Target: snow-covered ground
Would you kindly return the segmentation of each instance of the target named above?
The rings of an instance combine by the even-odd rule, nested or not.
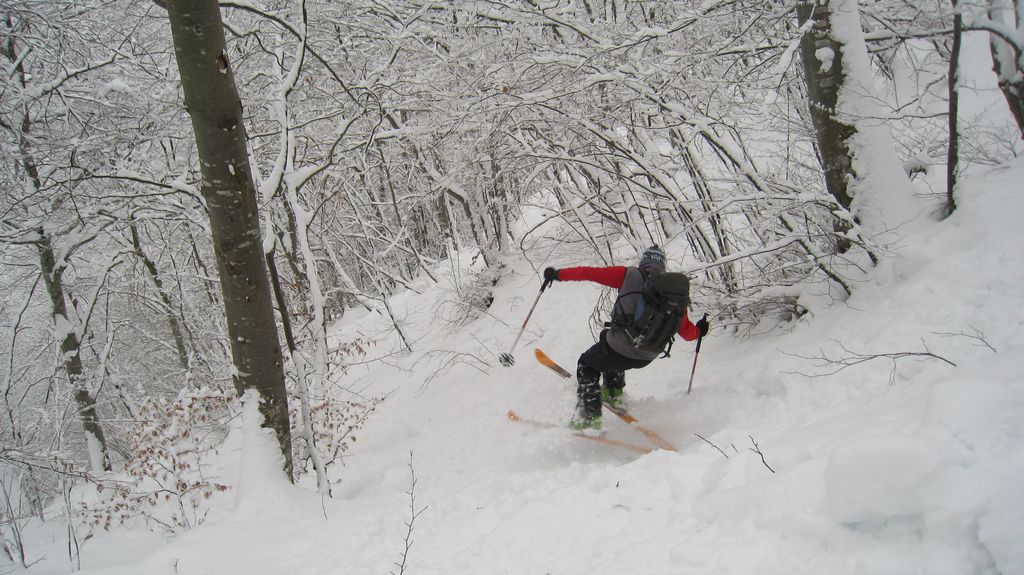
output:
[[[569,370],[594,339],[588,322],[602,288],[586,283],[557,283],[544,293],[518,346],[513,368],[500,367],[496,356],[508,350],[538,291],[542,267],[597,264],[559,242],[555,227],[509,257],[489,310],[466,322],[455,286],[468,284],[471,262],[439,270],[439,285],[424,278],[391,304],[414,351],[405,354],[385,317],[352,311],[335,326],[335,344],[367,339],[378,342],[335,383],[369,398],[387,395],[334,475],[334,498],[321,498],[310,485],[294,486],[281,479],[271,439],[258,426],[251,403],[223,450],[219,478],[233,488],[217,497],[203,525],[171,539],[141,530],[116,529],[81,542],[82,572],[97,574],[386,574],[620,574],[1024,574],[1024,260],[1019,253],[1024,242],[1024,160],[965,179],[954,216],[937,223],[924,214],[845,304],[808,292],[803,302],[812,312],[795,322],[730,332],[715,321],[701,352],[692,394],[686,395],[694,345],[678,340],[671,357],[627,374],[627,397],[632,413],[679,448],[646,454],[578,439],[565,428],[575,405],[574,387],[532,360],[532,348],[540,347]],[[29,523],[25,535],[32,573],[68,573],[67,534],[60,520],[44,525]],[[644,445],[644,436],[606,414],[607,437]],[[976,95],[963,112],[977,118],[999,105],[998,95],[983,101]],[[507,420],[507,410],[554,426],[542,429]],[[670,246],[670,259],[681,269],[688,263],[679,247]],[[694,315],[717,313],[695,301]],[[18,571],[0,558],[0,572]]]
[[[393,336],[369,349],[384,361],[351,366],[338,383],[367,396],[389,395],[369,421],[336,476],[333,500],[285,482],[276,474],[271,441],[254,426],[255,410],[247,407],[243,424],[224,450],[225,480],[234,486],[198,528],[170,540],[138,531],[116,530],[83,542],[82,571],[97,574],[180,573],[184,574],[399,573],[411,514],[416,513],[405,574],[561,574],[638,573],[790,574],[1024,574],[1024,297],[1022,161],[966,182],[957,212],[947,221],[924,223],[846,304],[808,296],[811,313],[793,323],[737,334],[715,324],[701,351],[693,392],[686,395],[693,345],[678,341],[672,357],[626,375],[631,412],[679,448],[645,454],[577,439],[563,428],[574,408],[574,388],[531,359],[536,345],[569,369],[593,339],[587,321],[602,288],[586,283],[557,283],[542,296],[509,368],[499,366],[496,355],[507,350],[538,290],[540,268],[585,263],[554,240],[541,240],[508,261],[490,310],[473,321],[458,323],[451,269],[439,285],[423,281],[392,303],[414,351],[400,354]],[[66,540],[59,526],[32,526],[27,534],[34,573],[67,572]],[[350,314],[337,324],[337,341],[377,337],[389,324],[377,314]],[[813,358],[926,352],[942,357],[879,357],[842,369]],[[606,414],[607,437],[643,445],[644,437]],[[543,430],[506,420],[507,410],[559,426]]]

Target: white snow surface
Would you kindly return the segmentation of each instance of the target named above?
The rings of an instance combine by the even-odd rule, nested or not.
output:
[[[846,304],[807,296],[812,312],[798,321],[736,333],[715,324],[700,353],[692,394],[685,394],[694,345],[679,341],[672,356],[627,374],[627,397],[632,413],[679,448],[645,454],[574,438],[564,427],[575,405],[573,386],[532,360],[535,345],[572,371],[577,355],[594,341],[586,322],[602,287],[586,283],[556,283],[541,297],[509,369],[499,366],[537,292],[542,267],[590,263],[549,237],[510,257],[488,312],[456,324],[455,270],[466,282],[466,267],[448,267],[441,285],[423,279],[391,303],[414,350],[404,354],[381,314],[349,312],[334,328],[337,342],[379,338],[364,362],[335,377],[336,383],[367,396],[391,394],[369,421],[342,467],[333,468],[334,498],[322,499],[311,485],[293,486],[282,479],[271,433],[259,427],[251,400],[224,450],[222,478],[234,487],[215,504],[203,525],[172,539],[125,528],[99,534],[81,546],[82,572],[97,574],[368,574],[399,573],[414,493],[416,516],[404,573],[417,574],[787,574],[1024,574],[1024,377],[1024,266],[1021,259],[1024,162],[1017,161],[966,183],[953,217],[923,226],[904,242],[897,258],[859,287]],[[67,573],[66,539],[58,523],[28,528],[31,573]],[[956,364],[919,356],[874,359],[840,371],[809,358],[927,351]],[[606,413],[604,429],[609,438],[644,445],[645,437]],[[506,420],[507,409],[559,427],[541,429]],[[533,208],[526,218],[538,222],[545,209]]]
[[[541,298],[508,368],[498,365],[497,354],[508,351],[536,295],[544,266],[601,265],[557,240],[563,231],[550,222],[508,257],[490,308],[468,320],[457,296],[481,265],[467,255],[434,271],[441,284],[422,278],[390,303],[414,351],[405,352],[385,313],[350,310],[333,328],[332,345],[371,339],[368,355],[331,378],[336,385],[370,398],[387,395],[340,466],[332,468],[333,498],[322,498],[308,481],[293,486],[282,478],[274,436],[263,428],[251,397],[209,474],[232,489],[215,497],[204,524],[174,538],[135,528],[117,528],[81,541],[81,572],[98,575],[159,574],[548,574],[837,574],[1020,575],[1024,573],[1024,295],[1023,159],[993,168],[973,167],[958,193],[958,209],[947,221],[935,222],[934,207],[921,207],[914,226],[894,226],[885,258],[844,304],[808,290],[800,299],[811,312],[797,321],[727,331],[698,298],[692,315],[711,314],[713,327],[700,352],[692,393],[686,394],[694,344],[677,341],[671,357],[626,375],[630,412],[678,448],[646,454],[578,439],[565,428],[575,405],[574,386],[533,361],[532,348],[540,347],[570,371],[594,337],[587,323],[602,288],[588,283],[555,283]],[[27,522],[24,533],[30,573],[69,573],[67,526],[57,517],[45,524]],[[603,429],[611,439],[645,445],[643,435],[606,413]],[[906,353],[935,354],[873,359],[842,369],[814,358]],[[672,266],[685,270],[691,264],[681,243],[667,245]],[[551,210],[534,206],[515,227],[527,231]],[[506,420],[508,410],[555,426],[544,430]],[[0,553],[0,573],[24,573]],[[415,511],[410,548],[402,564],[410,518]],[[621,263],[634,260],[633,248],[622,246]]]

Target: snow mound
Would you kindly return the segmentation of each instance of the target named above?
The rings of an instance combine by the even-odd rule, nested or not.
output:
[[[838,447],[829,459],[824,472],[826,505],[830,518],[842,524],[880,523],[889,518],[918,515],[925,511],[926,506],[921,497],[921,490],[936,478],[946,460],[945,450],[939,442],[919,437],[872,437],[853,440]]]

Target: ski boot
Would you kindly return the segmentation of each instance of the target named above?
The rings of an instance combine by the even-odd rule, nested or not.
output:
[[[624,407],[625,402],[623,389],[619,388],[603,388],[601,391],[601,402],[615,408]]]
[[[569,427],[573,430],[578,432],[593,431],[599,432],[601,429],[601,415],[585,415],[577,413],[569,423]]]

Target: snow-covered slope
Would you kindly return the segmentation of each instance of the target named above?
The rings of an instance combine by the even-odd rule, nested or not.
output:
[[[880,574],[1024,573],[1024,449],[1024,279],[1021,181],[1024,161],[967,184],[957,212],[947,221],[926,225],[844,305],[809,297],[812,313],[797,322],[741,336],[715,326],[703,345],[692,394],[685,395],[693,344],[677,343],[672,357],[626,375],[631,412],[678,446],[678,452],[657,451],[646,455],[578,439],[562,428],[574,409],[574,388],[533,361],[531,349],[538,345],[569,369],[593,339],[587,321],[601,288],[583,283],[557,283],[544,294],[516,351],[517,365],[504,369],[495,359],[510,346],[539,286],[538,267],[584,263],[551,240],[535,243],[520,257],[510,257],[490,309],[472,321],[459,322],[451,269],[442,283],[397,296],[392,306],[414,351],[406,354],[392,335],[369,349],[374,361],[351,366],[337,383],[367,396],[389,395],[366,426],[336,477],[333,500],[275,478],[272,442],[256,428],[251,408],[225,459],[239,471],[232,495],[201,527],[170,541],[124,531],[99,536],[82,547],[82,566],[89,573],[377,574],[401,571],[409,520],[417,512],[404,572],[419,574],[779,573]],[[384,334],[390,322],[375,314],[352,314],[335,326],[338,342]],[[54,549],[32,572],[65,571],[60,534],[36,529],[34,544]],[[607,436],[641,444],[643,436],[606,416]],[[560,427],[542,430],[506,420],[509,409]],[[917,355],[855,359],[904,352]]]

